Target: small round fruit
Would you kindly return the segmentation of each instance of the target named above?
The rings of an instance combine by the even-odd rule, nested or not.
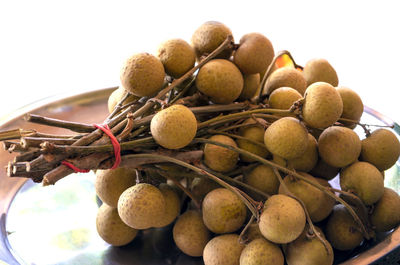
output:
[[[212,180],[208,178],[201,177],[197,177],[192,181],[191,186],[191,191],[194,196],[200,201],[202,201],[207,194],[211,191],[218,188],[222,188],[219,184]]]
[[[373,131],[369,136],[362,140],[361,159],[370,163],[377,167],[381,171],[388,169],[394,165],[398,159],[400,154],[400,143],[398,139],[395,134],[390,131],[386,129],[378,129]]]
[[[269,99],[269,106],[274,109],[280,109],[287,110],[291,108],[294,102],[295,102],[302,98],[302,95],[296,90],[290,87],[281,87],[276,89],[270,94]]]
[[[363,102],[362,101],[358,94],[352,90],[346,87],[338,87],[336,88],[340,95],[342,99],[343,105],[343,111],[341,117],[342,118],[358,121],[359,121],[362,115],[364,108]],[[357,125],[353,123],[347,123],[345,122],[343,123],[351,128],[353,128]]]
[[[253,74],[260,73],[267,69],[271,62],[274,56],[274,50],[272,45],[268,38],[263,35],[259,33],[250,33],[245,35],[240,39],[239,48],[235,52],[233,56],[233,61],[239,68],[244,74]]]
[[[198,211],[190,210],[179,216],[173,228],[173,238],[175,243],[180,250],[186,254],[190,256],[197,257],[202,256],[204,248],[210,239],[210,233],[206,226],[204,225],[201,214]]]
[[[136,236],[138,231],[135,229],[128,226],[123,222],[119,216],[116,208],[111,207],[104,203],[103,203],[98,210],[96,221],[96,228],[98,233],[103,240],[108,243],[114,246],[120,246],[125,245],[132,241]]]
[[[260,74],[258,73],[254,74],[246,75],[243,76],[244,82],[243,88],[241,93],[239,96],[239,100],[248,100],[254,97],[258,89],[260,82]]]
[[[357,160],[360,154],[361,150],[361,142],[357,134],[352,130],[348,128],[339,126],[332,126],[325,129],[320,136],[318,142],[318,150],[320,155],[325,162],[334,167],[340,168],[349,165]]]
[[[125,89],[135,95],[140,97],[147,96],[151,96],[158,92],[161,89],[164,82],[165,73],[163,65],[160,60],[156,57],[150,54],[146,53],[140,53],[134,55],[127,59],[121,71],[120,79],[122,84]]]
[[[196,85],[199,91],[203,93],[210,98],[212,102],[220,104],[227,104],[232,102],[238,98],[242,91],[244,83],[243,77],[239,69],[231,62],[227,60],[221,59],[215,59],[208,62],[200,68],[196,78]]]
[[[192,45],[199,60],[201,56],[207,55],[215,50],[219,45],[223,43],[228,36],[232,34],[231,30],[225,25],[219,22],[215,21],[208,21],[203,24],[196,30],[192,36],[191,41]],[[232,48],[227,48],[217,56],[219,58],[229,58],[232,53]]]
[[[304,230],[306,219],[304,211],[302,207],[298,201],[285,195],[279,194],[271,196],[266,202],[263,211],[260,217],[259,226],[262,235],[268,240],[278,244],[286,244],[296,239],[302,232]]]
[[[307,148],[308,144],[308,134],[307,130],[304,125],[301,124],[300,121],[295,118],[289,117],[284,117],[274,122],[269,126],[265,132],[264,137],[264,142],[269,151],[273,154],[281,157],[285,159],[293,159],[303,155]]]
[[[400,224],[400,196],[393,190],[389,188],[385,188],[383,195],[379,201],[374,205],[373,211],[370,217],[371,223],[376,231],[381,232],[391,231],[390,230],[396,227]]]
[[[129,226],[136,229],[146,229],[152,227],[158,223],[164,215],[165,211],[165,200],[163,195],[159,189],[149,184],[141,183],[126,189],[121,195],[118,201],[118,212],[123,222]]]
[[[301,156],[297,158],[291,159],[287,161],[289,167],[294,169],[298,171],[307,172],[314,168],[317,163],[318,159],[318,148],[316,139],[310,134],[308,134],[308,145],[306,150],[304,154]]]
[[[334,255],[333,250],[329,242],[325,238],[325,237],[320,229],[316,227],[318,233],[321,235],[325,242],[325,246],[316,235],[308,235],[309,228],[307,225],[306,228],[300,236],[294,241],[288,244],[286,248],[285,255],[288,265],[301,265],[305,264],[310,265],[333,265]]]
[[[259,156],[265,159],[269,155],[269,151],[264,144],[264,135],[265,131],[263,126],[259,124],[255,124],[253,125],[244,127],[239,131],[239,135],[255,142],[261,143],[257,145],[249,141],[242,139],[237,139],[237,143],[238,147]],[[246,155],[240,154],[240,159],[245,162],[254,162],[255,160]],[[250,118],[243,122],[243,124],[248,124],[254,122],[254,120]],[[263,119],[258,119],[261,120]]]
[[[220,234],[225,233],[229,233],[233,232],[237,230],[243,225],[246,218],[246,207],[244,203],[240,200],[238,196],[231,191],[225,188],[218,188],[208,193],[204,199],[202,203],[202,207],[203,219],[204,223],[210,231]]]
[[[204,161],[207,166],[213,170],[220,172],[227,172],[233,170],[238,162],[239,154],[236,152],[223,147],[212,144],[207,143],[204,147]],[[236,142],[231,138],[227,136],[221,135],[214,135],[208,139],[214,141],[235,147],[237,147]]]
[[[112,92],[108,99],[108,107],[109,113],[112,113],[115,107],[120,100],[125,96],[127,92],[124,88],[120,86],[115,90]],[[140,98],[132,94],[128,96],[128,98],[122,103],[125,104],[136,101]]]
[[[361,232],[359,227],[351,215],[346,208],[341,204],[337,204],[333,209],[332,213],[329,217],[326,226],[326,236],[328,240],[335,249],[342,250],[350,250],[360,245],[363,240],[363,236]]]
[[[284,265],[284,257],[281,250],[277,245],[270,242],[262,238],[258,238],[250,242],[243,250],[240,256],[240,265],[258,265],[265,264]]]
[[[340,117],[342,113],[343,109],[343,103],[339,93],[333,86],[327,83],[323,82],[317,82],[307,87],[304,97],[304,101],[302,109],[302,115],[304,120],[310,127],[315,128],[325,128],[330,126],[334,124]]]
[[[179,214],[180,212],[180,208],[181,204],[180,199],[177,193],[172,187],[167,184],[163,183],[161,183],[159,187],[159,189],[163,195],[165,202],[165,211],[163,217],[153,226],[156,227],[163,227],[168,225],[174,221]]]
[[[306,82],[307,80],[307,85],[309,85],[316,82],[325,82],[330,84],[335,87],[338,86],[338,78],[337,74],[335,70],[330,64],[327,60],[318,58],[319,59],[313,59],[307,62],[305,66],[304,67],[303,72]]]
[[[274,71],[268,78],[264,86],[264,93],[268,94],[272,93],[276,89],[283,87],[290,87],[298,91],[302,95],[303,95],[307,87],[306,81],[302,73],[294,68],[290,67],[281,67]]]
[[[170,149],[176,149],[183,148],[191,142],[195,136],[197,131],[197,121],[195,116],[191,110],[185,106],[177,104],[179,105],[173,105],[159,112],[153,117],[151,121],[150,128],[152,135],[156,142],[165,148]]]
[[[208,242],[204,249],[203,256],[203,260],[205,265],[239,265],[241,252],[245,246],[239,243],[239,236],[235,234],[225,234],[227,235],[222,235],[215,237]]]
[[[266,165],[259,165],[253,169],[248,173],[244,174],[244,180],[243,178],[244,183],[245,183],[253,187],[270,195],[276,194],[278,193],[279,185],[279,181],[277,177],[276,177],[272,168]]]
[[[96,173],[95,187],[96,193],[102,201],[112,207],[116,208],[118,204],[118,200],[121,194],[127,189],[132,186],[136,184],[136,171],[132,169],[120,167],[120,168],[104,170],[97,170]]]
[[[181,39],[171,39],[164,42],[158,47],[157,56],[163,64],[166,73],[175,78],[179,78],[188,71],[194,66],[196,60],[196,56],[193,48],[185,41]]]
[[[341,189],[347,191],[351,191],[357,194],[363,202],[363,203],[367,205],[371,205],[378,201],[382,197],[384,190],[384,182],[382,176],[380,172],[376,167],[369,163],[365,162],[356,162],[351,165],[343,169],[340,173],[340,183]]]

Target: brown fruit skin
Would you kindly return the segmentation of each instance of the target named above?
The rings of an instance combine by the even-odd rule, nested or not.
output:
[[[121,195],[118,201],[118,212],[123,222],[129,226],[136,229],[146,229],[152,227],[157,224],[164,215],[165,209],[165,200],[163,195],[159,189],[149,184],[141,183],[126,189]]]
[[[197,177],[192,181],[191,186],[191,191],[194,196],[200,201],[202,201],[207,194],[208,193],[213,190],[221,187],[219,184],[212,180],[207,178],[201,177]]]
[[[280,185],[279,189],[279,193],[289,195],[285,187],[287,187],[291,193],[292,193],[303,202],[313,222],[318,222],[324,219],[329,215],[330,211],[333,207],[330,197],[327,197],[322,191],[308,183],[302,180],[294,178],[290,176],[286,176],[283,181],[286,186]],[[308,174],[303,172],[299,172],[303,177],[312,182],[318,184],[318,181],[312,176]],[[320,212],[322,211],[320,210],[327,207],[331,207],[329,211]]]
[[[219,22],[215,21],[207,21],[200,26],[194,33],[191,38],[191,42],[196,54],[198,60],[200,57],[210,53],[216,49],[219,45],[223,43],[228,36],[232,34],[231,30],[225,25]],[[226,48],[222,53],[218,55],[218,58],[226,58],[226,59],[230,57],[232,53],[232,48]]]
[[[290,67],[281,67],[274,71],[268,78],[264,86],[264,93],[269,94],[275,90],[281,87],[290,87],[298,91],[303,96],[307,87],[306,81],[302,73],[294,68]]]
[[[271,62],[274,56],[274,50],[272,45],[268,38],[263,35],[259,33],[250,33],[245,35],[240,39],[239,48],[235,52],[233,56],[233,61],[239,68],[244,74],[253,74],[260,73],[267,69]]]
[[[340,168],[335,167],[331,166],[324,161],[320,156],[319,159],[315,167],[310,171],[311,175],[327,180],[330,180],[337,176],[340,170]]]
[[[334,167],[341,168],[349,165],[358,159],[361,151],[361,141],[356,133],[350,129],[345,127],[337,126],[332,126],[325,129],[320,136],[318,142],[318,150],[320,155],[325,162]]]
[[[343,111],[341,117],[342,118],[350,119],[352,120],[359,121],[361,117],[364,110],[364,106],[362,101],[360,97],[357,93],[350,89],[346,87],[338,87],[336,88],[340,95],[342,99],[343,105]],[[344,122],[345,125],[350,127],[351,128],[355,128],[356,124],[352,123],[348,123]]]
[[[202,256],[204,248],[210,239],[210,233],[206,226],[204,225],[201,214],[198,211],[190,210],[179,216],[173,228],[173,238],[175,243],[180,250],[187,255],[195,257],[199,257]]]
[[[316,82],[325,82],[330,84],[335,87],[338,86],[338,78],[337,74],[335,70],[330,64],[327,60],[318,58],[316,59],[312,59],[307,62],[303,69],[303,74],[307,83],[307,85],[309,85]]]
[[[206,144],[204,147],[204,161],[207,166],[211,169],[220,172],[227,172],[233,170],[238,162],[239,154],[236,152],[223,147],[211,144]],[[231,138],[227,136],[221,135],[214,135],[208,139],[211,140],[232,146],[237,147],[236,142]]]
[[[293,104],[293,103],[302,98],[302,95],[296,90],[290,87],[281,87],[276,89],[270,94],[269,99],[269,104],[271,108],[275,109],[279,109],[288,110]]]
[[[120,168],[105,170],[97,170],[96,173],[95,187],[96,193],[102,201],[112,207],[116,208],[118,204],[118,200],[121,194],[127,189],[132,186],[136,184],[136,171],[131,169],[127,168],[120,167]]]
[[[163,65],[160,60],[156,57],[150,54],[146,53],[140,53],[134,55],[127,59],[121,71],[120,77],[122,86],[128,91],[135,95],[140,97],[147,96],[151,96],[158,92],[161,89],[164,82],[165,73]]]
[[[369,163],[365,162],[356,162],[351,165],[343,169],[340,173],[340,185],[342,190],[355,192],[365,205],[371,205],[378,201],[382,197],[384,190],[384,182],[382,176],[380,172],[376,167]]]
[[[258,238],[250,242],[243,250],[240,256],[240,265],[260,265],[264,264],[283,265],[284,263],[284,257],[280,248],[276,245],[262,238]]]
[[[395,134],[390,131],[386,129],[378,129],[374,131],[369,136],[362,140],[361,160],[368,162],[374,165],[381,171],[388,169],[394,165],[398,159],[400,154],[400,143],[398,139]]]
[[[274,172],[271,167],[270,167],[266,165],[259,165],[253,169],[248,173],[244,173],[244,183],[245,183],[253,187],[270,195],[276,194],[278,193],[279,185],[279,181],[275,175]]]
[[[196,85],[199,91],[210,97],[211,101],[215,103],[222,104],[226,104],[231,103],[238,98],[242,91],[244,83],[243,77],[239,69],[231,62],[227,60],[221,59],[215,59],[208,62],[201,67],[196,78]]]
[[[165,183],[161,183],[159,187],[159,189],[163,195],[165,202],[165,211],[163,217],[153,226],[157,228],[164,227],[172,223],[176,218],[179,215],[180,211],[181,202],[179,197],[176,191],[172,187]]]
[[[265,132],[264,127],[259,124],[254,124],[256,125],[241,128],[239,131],[239,135],[247,139],[252,140],[261,144],[264,144],[264,134]],[[263,158],[265,158],[270,154],[266,147],[262,147],[245,140],[241,139],[237,139],[236,141],[239,148],[240,148],[257,155]],[[240,160],[247,162],[254,162],[255,160],[245,155],[240,154]],[[254,121],[253,119],[249,119],[242,123],[253,123]]]
[[[307,236],[308,227],[306,227],[302,234],[294,241],[288,244],[285,252],[286,262],[290,265],[331,265],[333,264],[334,256],[333,250],[329,242],[325,240],[327,250],[324,245],[316,236],[309,238]],[[318,227],[315,227],[320,235],[325,239],[325,237],[322,232]]]
[[[212,232],[220,234],[225,233],[229,233],[233,232],[237,230],[244,224],[246,217],[246,207],[244,203],[240,200],[238,196],[231,191],[225,188],[218,188],[208,193],[204,199],[202,205],[203,221],[207,228]]]
[[[375,231],[382,232],[390,231],[392,229],[396,227],[400,224],[400,196],[393,190],[389,188],[385,188],[383,195],[379,201],[374,205],[373,211],[370,217],[371,223],[374,227]]]
[[[259,73],[255,73],[257,74],[243,75],[244,81],[244,83],[242,91],[240,95],[239,96],[239,100],[244,101],[244,100],[248,100],[255,96],[256,93],[258,89],[260,82],[260,75]]]
[[[136,236],[138,231],[128,226],[123,222],[119,216],[116,208],[111,207],[107,204],[103,203],[98,210],[96,218],[96,228],[98,233],[103,240],[108,243],[114,246],[120,246],[125,245],[132,241]]]
[[[117,104],[125,95],[127,93],[125,89],[121,86],[112,92],[108,99],[108,104],[107,104],[109,112],[110,113],[112,113],[114,109]],[[140,98],[134,95],[131,95],[122,103],[125,104],[139,100]]]
[[[188,71],[194,66],[196,60],[196,56],[193,48],[185,41],[181,39],[171,39],[162,43],[158,48],[157,52],[157,56],[163,64],[166,73],[175,78],[179,78]]]
[[[225,234],[227,235],[222,235],[215,237],[208,242],[204,249],[203,254],[203,260],[205,265],[240,265],[240,256],[243,249],[245,246],[239,243],[239,236],[235,234]]]
[[[308,142],[308,133],[304,125],[301,124],[299,120],[291,117],[284,117],[274,122],[269,126],[265,132],[264,137],[264,142],[269,151],[273,154],[281,157],[285,159],[293,159],[303,155],[307,148]]]
[[[298,171],[307,172],[314,168],[317,163],[318,159],[318,148],[316,139],[310,134],[308,134],[308,143],[307,148],[304,154],[301,156],[297,158],[291,159],[287,161],[289,167],[294,169]]]
[[[312,128],[325,128],[330,126],[334,124],[340,117],[342,113],[343,109],[343,103],[340,95],[333,86],[327,83],[323,82],[316,82],[307,87],[304,98],[304,101],[302,109],[302,113],[304,121]]]
[[[151,120],[150,129],[153,137],[156,142],[165,148],[170,149],[178,149],[183,147],[187,145],[192,141],[196,134],[197,130],[197,121],[195,116],[191,110],[185,106],[177,104],[162,110],[155,115]]]
[[[269,197],[264,206],[264,209],[260,217],[259,226],[261,232],[264,237],[270,241],[279,244],[283,244],[288,243],[296,239],[302,232],[304,230],[306,219],[304,211],[302,207],[298,201],[285,195],[280,194]]]
[[[328,219],[325,229],[326,230],[325,234],[328,240],[335,249],[346,251],[346,250],[350,250],[360,245],[363,240],[363,236],[359,229],[358,225],[348,211],[342,204],[337,204],[333,209],[332,213]]]

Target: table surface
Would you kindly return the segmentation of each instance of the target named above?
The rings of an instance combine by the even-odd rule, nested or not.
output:
[[[347,86],[359,93],[365,104],[399,121],[400,113],[396,105],[399,92],[398,74],[400,58],[400,36],[398,32],[400,17],[397,13],[397,1],[344,1],[259,1],[211,1],[207,0],[190,3],[176,0],[159,2],[153,1],[22,1],[0,1],[0,86],[1,90],[0,119],[14,110],[31,102],[48,96],[115,86],[119,84],[119,72],[123,61],[132,54],[145,51],[153,54],[159,43],[170,38],[182,38],[188,41],[195,29],[205,21],[218,20],[230,27],[237,42],[244,33],[261,32],[271,40],[276,51],[285,49],[290,51],[300,65],[304,65],[309,59],[317,57],[325,58],[335,67],[339,77],[339,85]]]

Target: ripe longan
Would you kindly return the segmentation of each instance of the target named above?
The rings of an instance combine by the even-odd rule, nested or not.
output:
[[[232,150],[219,146],[212,144],[207,143],[204,147],[204,161],[207,166],[213,170],[220,172],[227,172],[234,169],[238,161],[239,155],[238,153]],[[208,139],[218,142],[235,147],[237,147],[236,142],[231,138],[227,136],[223,135],[214,135]]]
[[[128,91],[135,95],[140,97],[147,96],[151,96],[157,93],[161,89],[164,82],[165,73],[163,65],[160,60],[156,57],[148,53],[140,53],[132,56],[127,59],[124,64],[121,71],[120,77],[122,86]]]
[[[312,83],[319,82],[325,82],[330,84],[335,87],[339,86],[338,85],[338,77],[336,71],[326,59],[316,58],[317,59],[312,59],[308,61],[305,65],[303,69],[303,74],[307,83],[307,85],[311,85]]]
[[[264,93],[271,94],[275,90],[281,87],[289,87],[294,89],[302,95],[304,94],[307,87],[307,84],[302,73],[294,68],[290,67],[281,67],[274,71],[268,78],[264,86]]]

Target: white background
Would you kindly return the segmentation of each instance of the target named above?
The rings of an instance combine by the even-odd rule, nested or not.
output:
[[[400,66],[400,10],[398,1],[210,1],[57,1],[0,1],[0,118],[25,104],[48,96],[104,88],[118,85],[120,68],[124,59],[135,53],[145,51],[153,53],[159,43],[170,38],[182,38],[188,41],[196,28],[207,20],[217,20],[230,27],[237,43],[243,34],[250,32],[261,32],[271,40],[276,50],[288,49],[299,64],[304,65],[307,60],[316,57],[326,58],[335,68],[339,77],[339,85],[347,86],[359,93],[365,104],[400,122],[398,103]]]

